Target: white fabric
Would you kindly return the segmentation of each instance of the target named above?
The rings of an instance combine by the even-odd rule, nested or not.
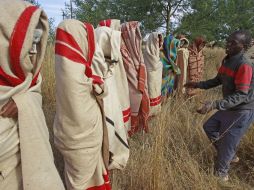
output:
[[[92,187],[105,185],[103,176],[107,174],[103,159],[102,153],[103,135],[103,117],[93,89],[93,81],[85,75],[86,67],[82,64],[69,59],[63,56],[56,54],[55,73],[56,71],[56,115],[54,125],[55,144],[64,157],[66,185],[68,190],[84,190]],[[87,34],[84,24],[76,20],[65,20],[57,27],[72,35],[82,51],[82,56],[87,59],[89,46],[88,45],[87,36],[92,34]],[[70,48],[70,45],[57,39],[56,46],[60,43]],[[97,60],[96,55],[94,55],[93,63]]]
[[[161,100],[160,96],[161,96],[162,75],[162,71],[163,65],[160,60],[159,34],[160,35],[162,34],[160,34],[156,32],[150,34],[147,40],[146,42],[145,40],[143,55],[144,53],[144,62],[146,66],[147,70],[148,86],[148,90],[150,101],[150,116],[154,116],[158,114],[161,110]],[[157,99],[156,102],[152,100]]]
[[[128,82],[127,77],[124,66],[123,61],[121,53],[119,56],[119,60],[118,64],[114,67],[115,73],[116,84],[117,88],[116,88],[119,95],[119,101],[120,101],[123,118],[126,131],[126,132],[130,130],[131,126],[130,115],[130,100]],[[120,20],[115,19],[111,19],[111,23],[110,28],[114,30],[119,31],[121,30],[121,27]],[[105,25],[106,25],[106,21],[102,21]],[[100,26],[101,25],[97,26],[100,27]]]
[[[183,86],[186,84],[187,80],[188,73],[188,68],[189,52],[188,48],[189,44],[189,42],[187,38],[182,38],[180,39],[181,43],[181,47],[178,49],[177,54],[177,58],[176,63],[180,69],[181,70],[181,74],[179,78],[178,85],[178,91],[183,94],[186,93],[186,88]]]
[[[104,54],[104,57],[106,57],[105,61],[107,65],[107,71],[102,73],[107,73],[103,77],[107,86],[108,90],[108,95],[104,99],[104,110],[106,117],[106,123],[108,128],[109,142],[109,150],[111,154],[109,169],[124,169],[127,163],[129,155],[129,149],[127,139],[127,133],[125,129],[124,124],[119,96],[117,89],[116,83],[115,70],[118,66],[120,58],[121,60],[120,45],[121,35],[120,31],[116,31],[111,29],[107,27],[100,27],[96,29],[96,36],[97,42],[99,46],[102,50]]]
[[[41,84],[42,79],[39,77],[35,85],[31,88],[32,80],[39,71],[43,60],[47,42],[48,32],[48,24],[46,14],[40,9],[36,9],[30,18],[25,18],[21,16],[31,4],[18,0],[0,0],[0,37],[1,41],[0,46],[0,66],[6,74],[22,81],[21,83],[13,86],[4,85],[0,85],[0,109],[12,98],[15,102],[18,108],[18,120],[14,119],[0,117],[0,169],[3,179],[0,183],[1,190],[17,190],[12,188],[27,190],[49,190],[47,189],[63,190],[64,187],[55,167],[51,147],[49,141],[49,135],[42,109]],[[41,41],[37,46],[38,53],[33,57],[36,61],[33,63],[30,58],[29,52],[32,46],[34,31],[39,25],[43,32]],[[24,74],[24,81],[12,71],[17,68],[12,66],[13,63],[10,58],[10,47],[17,46],[17,42],[22,44],[21,48],[16,48],[13,56],[18,60],[23,74]],[[27,30],[21,31],[17,31],[16,27],[18,23],[23,25],[24,21],[29,21]],[[15,41],[14,37],[19,38],[24,31],[25,35],[23,40]],[[11,181],[12,184],[5,186],[6,181]],[[19,57],[17,57],[19,51],[21,51]],[[22,170],[20,172],[20,160]],[[23,184],[21,189],[20,183]]]

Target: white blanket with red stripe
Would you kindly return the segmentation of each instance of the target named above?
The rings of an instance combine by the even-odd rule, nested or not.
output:
[[[0,59],[0,109],[12,98],[15,102],[18,108],[18,119],[13,119],[0,117],[0,170],[1,174],[0,187],[1,190],[21,189],[28,190],[47,190],[51,189],[58,190],[63,190],[64,187],[56,169],[51,148],[49,141],[49,136],[47,127],[42,109],[41,84],[42,79],[39,73],[43,59],[46,47],[48,34],[48,22],[45,13],[40,9],[26,2],[18,0],[0,0],[0,50],[1,54]],[[34,36],[36,30],[40,30],[42,35],[37,44],[37,53],[31,54],[32,45],[35,41]],[[20,170],[20,163],[22,169]]]
[[[102,152],[103,144],[103,115],[98,100],[104,96],[103,80],[98,76],[95,76],[91,66],[98,61],[103,63],[103,59],[99,58],[104,54],[97,54],[97,47],[95,47],[94,31],[92,25],[75,20],[65,20],[58,26],[57,31],[55,48],[56,58],[55,68],[56,76],[56,104],[57,108],[54,126],[55,144],[64,157],[66,185],[68,190],[104,189],[106,190],[110,189],[108,177]],[[95,67],[98,72],[103,70],[99,67]]]
[[[121,106],[124,123],[127,132],[128,131],[129,131],[131,127],[130,117],[131,115],[130,104],[130,100],[128,82],[127,77],[123,62],[122,55],[120,55],[118,64],[115,67],[115,77],[116,81],[117,91],[119,95],[119,99]],[[120,20],[114,19],[107,19],[109,20],[104,20],[99,23],[99,26],[105,26],[117,31],[120,31],[121,27],[120,22]]]
[[[104,110],[106,117],[106,122],[108,130],[109,140],[109,150],[111,155],[110,160],[109,169],[124,169],[127,163],[129,156],[129,148],[127,140],[127,133],[124,124],[120,102],[119,98],[120,94],[118,94],[116,83],[115,70],[118,65],[121,58],[120,47],[121,36],[121,32],[113,30],[107,27],[100,27],[96,29],[96,36],[97,42],[99,46],[102,50],[104,54],[105,62],[107,65],[106,72],[105,70],[106,75],[102,76],[104,79],[108,89],[108,95],[103,99],[104,105]]]
[[[103,26],[108,27],[114,30],[120,31],[121,27],[121,25],[120,20],[116,19],[106,19],[108,20],[103,20],[99,22],[98,27]]]
[[[187,77],[188,73],[187,72],[189,56],[189,52],[188,48],[189,42],[186,38],[181,38],[180,40],[182,45],[183,43],[184,45],[185,46],[181,46],[177,51],[177,58],[176,63],[180,69],[181,71],[180,77],[178,83],[178,91],[183,94],[187,91],[186,90],[184,86],[185,85],[187,81]]]
[[[159,36],[160,34],[156,32],[150,34],[148,38],[145,42],[143,54],[144,54],[144,62],[146,66],[147,70],[148,86],[148,90],[150,101],[150,116],[154,116],[158,114],[161,110],[161,95],[162,75],[162,70],[163,66],[160,60],[160,49]]]

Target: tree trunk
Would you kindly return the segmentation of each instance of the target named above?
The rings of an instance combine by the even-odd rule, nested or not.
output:
[[[171,10],[171,5],[170,2],[167,6],[166,17],[166,35],[169,35],[170,33],[170,28],[171,22],[170,24]]]

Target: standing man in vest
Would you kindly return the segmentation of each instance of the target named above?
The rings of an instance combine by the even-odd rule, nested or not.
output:
[[[251,34],[247,31],[240,30],[231,34],[226,41],[226,53],[227,55],[224,59],[217,75],[215,78],[206,81],[198,82],[189,82],[184,86],[191,88],[209,89],[217,86],[222,85],[223,99],[214,101],[206,101],[203,107],[196,111],[201,114],[205,114],[214,109],[219,109],[216,113],[210,117],[203,127],[209,139],[213,142],[217,152],[217,157],[215,163],[215,174],[223,181],[228,181],[228,173],[231,162],[238,161],[240,160],[236,155],[236,149],[241,139],[248,129],[254,118],[254,102],[253,98],[254,92],[253,64],[248,60],[244,54],[246,50],[250,47],[251,41]]]

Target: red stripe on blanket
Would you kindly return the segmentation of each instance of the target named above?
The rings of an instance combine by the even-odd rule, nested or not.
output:
[[[61,41],[69,45],[78,51],[82,54],[82,51],[78,44],[72,35],[65,31],[60,28],[58,28],[56,34],[56,40]]]
[[[20,59],[21,53],[26,35],[30,22],[31,18],[34,13],[38,8],[39,7],[34,6],[30,6],[25,9],[20,16],[13,30],[13,34],[12,32],[9,48],[9,53],[12,70],[17,77],[23,81],[24,81],[25,77],[25,75],[21,66]]]
[[[111,188],[108,174],[105,175],[103,175],[104,180],[104,184],[103,185],[91,187],[86,190],[111,190]]]
[[[7,86],[15,87],[16,86],[22,83],[23,81],[21,79],[17,78],[11,76],[6,73],[5,72],[2,68],[1,66],[0,68],[0,85]]]
[[[130,118],[131,114],[131,108],[129,108],[127,109],[123,111],[122,111],[124,123],[128,122]]]
[[[100,76],[92,75],[94,85],[95,84],[103,84],[103,81]]]
[[[129,106],[129,108],[123,111],[122,110],[123,116],[129,115],[130,111],[131,113],[131,108]]]
[[[123,117],[123,119],[124,123],[128,122],[130,120],[131,114],[131,113],[125,117]]]
[[[93,75],[91,67],[93,55],[94,55],[95,48],[94,33],[92,25],[88,24],[89,23],[84,23],[85,27],[87,31],[88,45],[88,56],[87,60],[78,53],[74,51],[74,50],[67,46],[57,42],[55,46],[55,53],[68,59],[74,62],[79,63],[84,65],[86,69],[85,74],[88,78],[92,78],[94,84],[103,84],[103,80],[99,76]],[[71,35],[72,34],[66,33],[62,33],[65,32],[66,31],[58,30],[56,31],[61,33],[60,35],[57,34],[62,41],[81,52],[82,52],[81,48],[79,46]],[[69,39],[64,39],[64,37],[66,37]]]
[[[84,23],[85,26],[87,30],[88,46],[89,47],[88,50],[88,58],[87,62],[89,63],[89,66],[91,66],[93,57],[94,55],[95,49],[95,45],[94,30],[92,25],[88,23]]]
[[[156,102],[161,99],[161,95],[155,98],[150,98],[150,102]]]
[[[35,76],[33,79],[31,84],[30,87],[35,86],[37,82],[39,76],[40,70]]]
[[[151,98],[150,101],[150,106],[156,106],[160,104],[161,102],[161,96],[160,96],[156,98]]]
[[[159,105],[161,102],[161,100],[159,100],[159,101],[151,103],[150,102],[150,106],[153,106],[151,107]]]
[[[101,26],[105,26],[110,27],[111,25],[111,19],[107,19],[109,20],[104,20],[99,22],[100,27]]]
[[[82,64],[86,67],[85,73],[88,78],[92,78],[92,71],[87,61],[79,54],[70,48],[62,44],[58,43],[56,43],[55,48],[55,52],[56,54],[66,58],[74,62]]]

